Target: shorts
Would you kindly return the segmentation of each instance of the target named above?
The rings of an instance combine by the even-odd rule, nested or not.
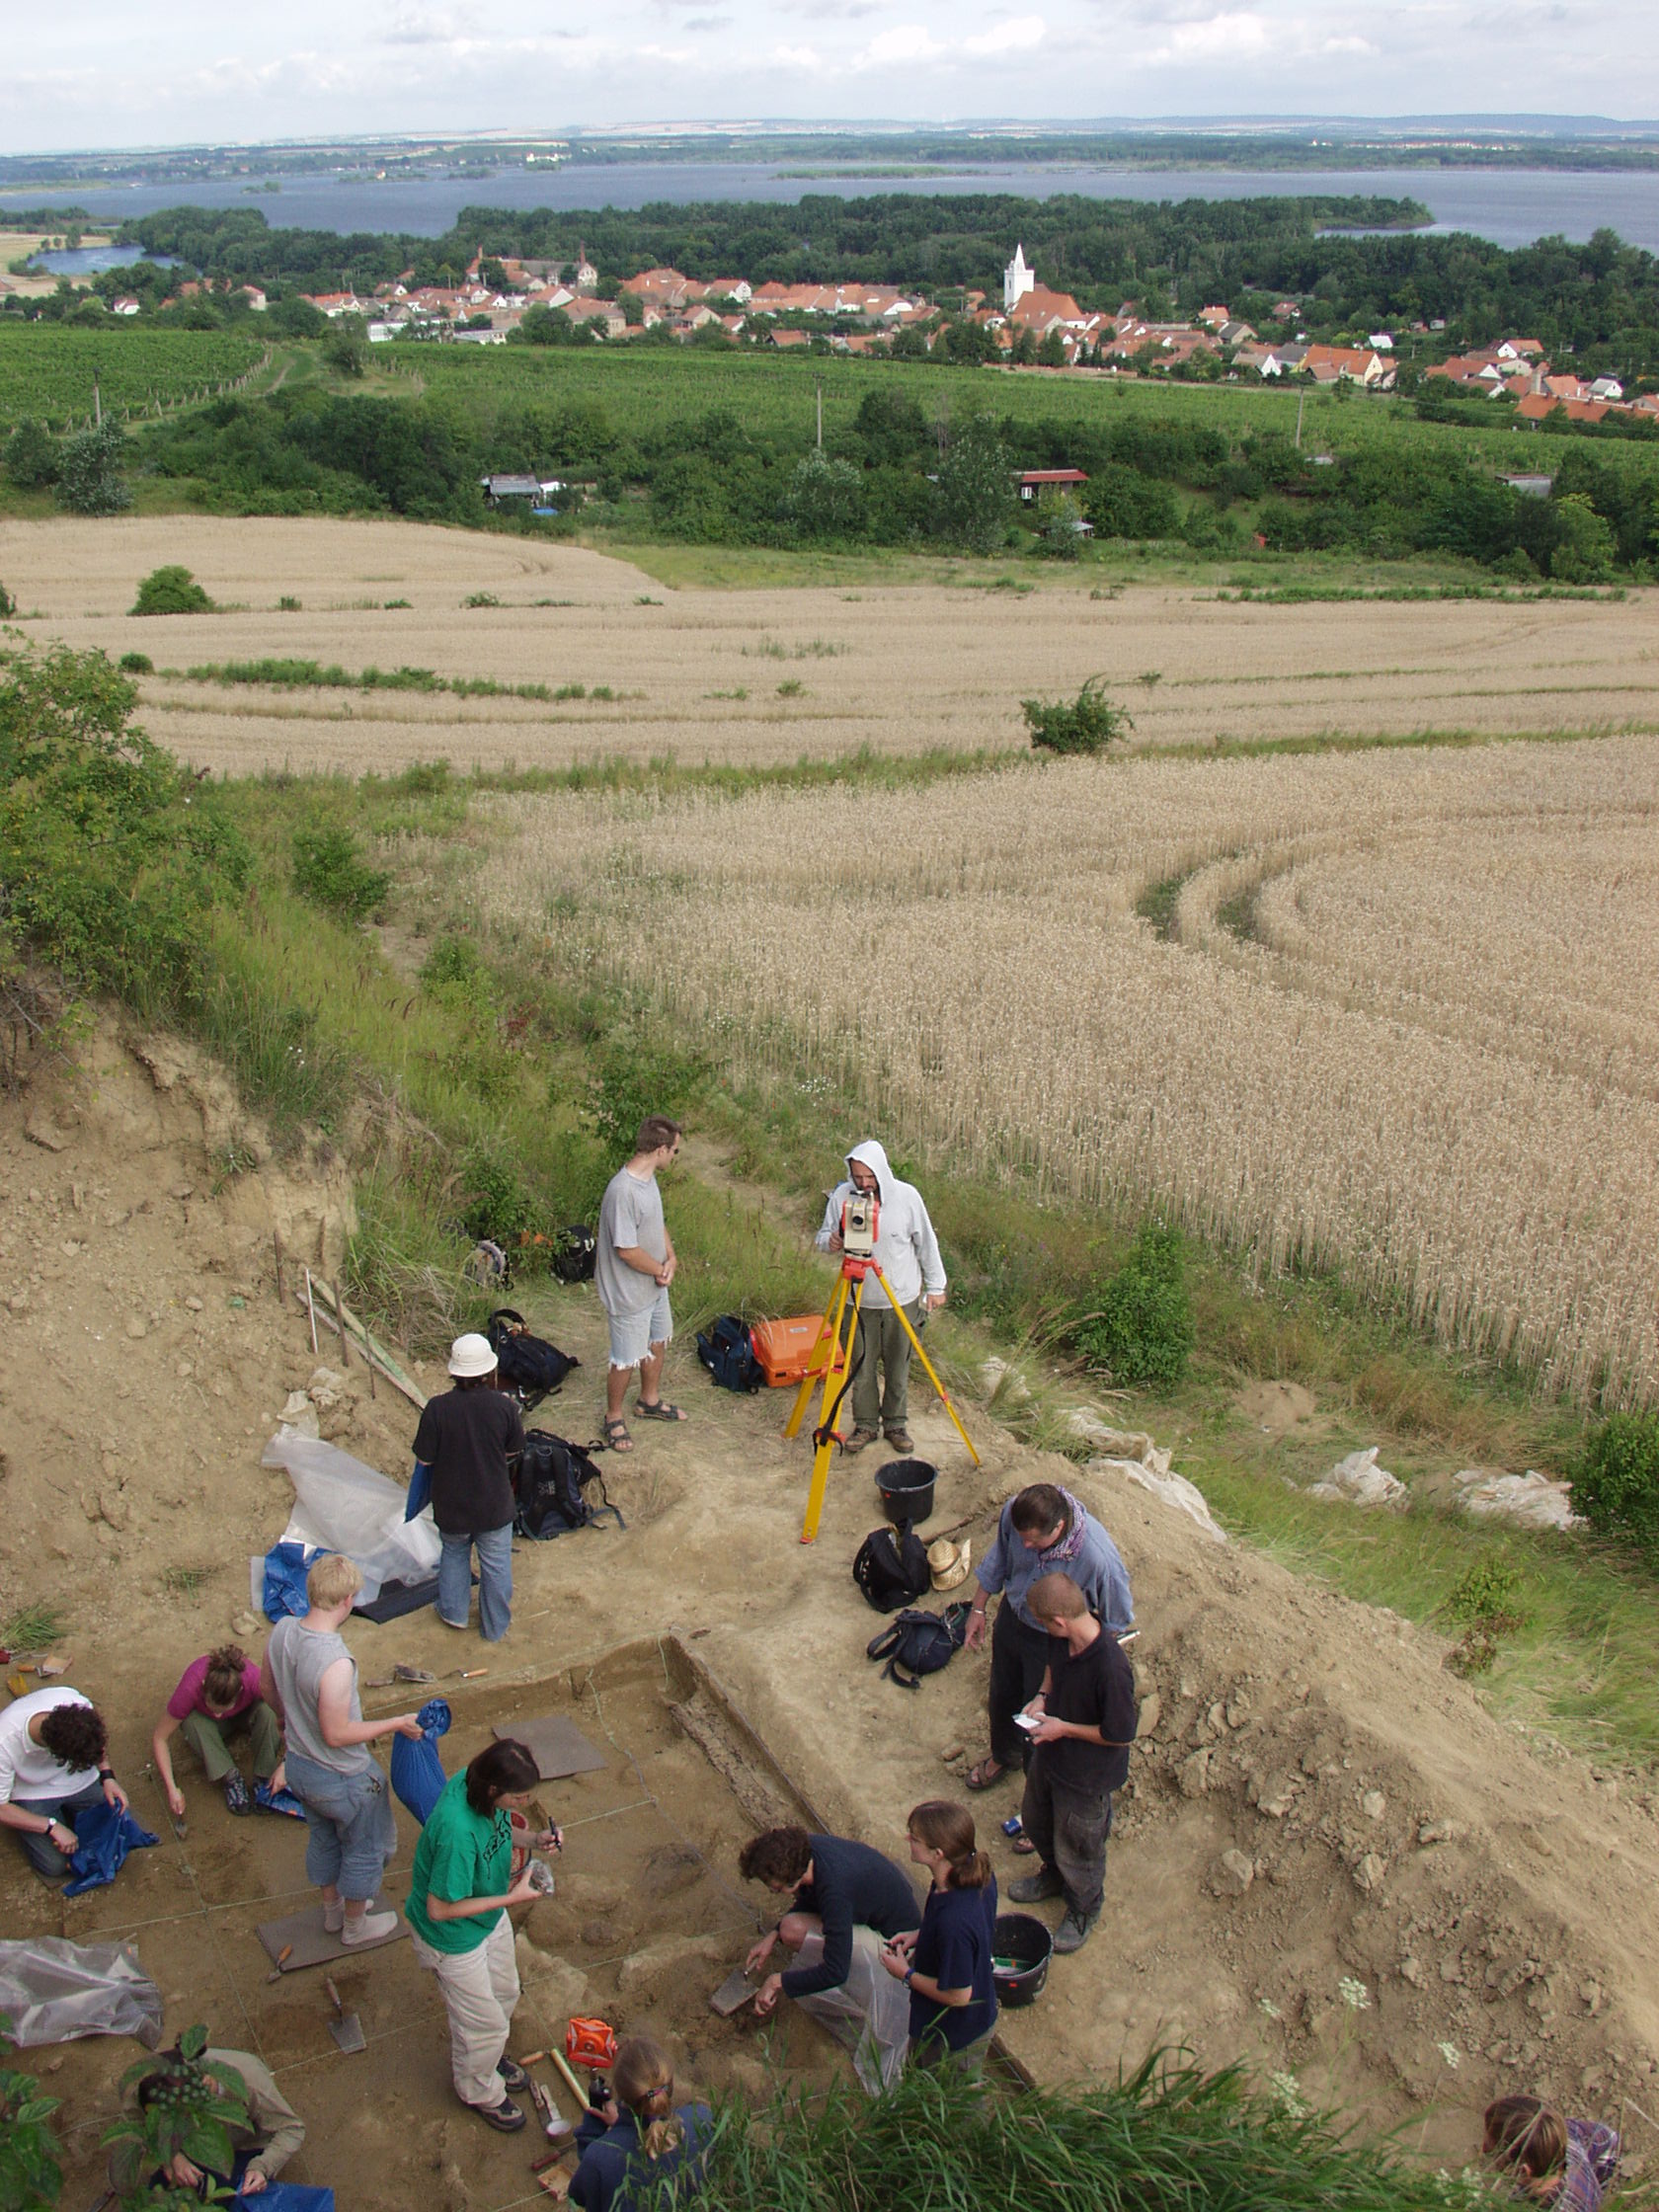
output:
[[[669,1296],[667,1288],[660,1288],[651,1306],[632,1311],[607,1314],[609,1333],[609,1365],[611,1369],[626,1370],[637,1368],[656,1345],[666,1345],[672,1337],[672,1327]]]

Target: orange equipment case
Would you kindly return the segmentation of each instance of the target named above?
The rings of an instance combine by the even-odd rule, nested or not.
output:
[[[757,1322],[750,1328],[752,1350],[769,1386],[797,1385],[806,1374],[809,1361],[825,1324],[821,1313]]]

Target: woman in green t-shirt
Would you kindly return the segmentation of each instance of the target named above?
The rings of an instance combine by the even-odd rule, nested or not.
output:
[[[503,2055],[519,1992],[512,1925],[504,1908],[529,1902],[537,1895],[529,1859],[514,1879],[511,1811],[524,1808],[540,1778],[535,1759],[524,1744],[509,1739],[492,1743],[447,1782],[422,1832],[416,1851],[406,1911],[416,1955],[438,1979],[449,2020],[453,2082],[459,2099],[504,2133],[523,2128],[526,2115],[507,2093],[528,2087],[523,2071]],[[554,1827],[540,1841],[561,1849],[563,1836]]]

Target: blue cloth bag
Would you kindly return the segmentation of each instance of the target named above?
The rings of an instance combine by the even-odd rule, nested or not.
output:
[[[424,1827],[448,1779],[436,1748],[436,1738],[448,1732],[452,1715],[445,1699],[432,1698],[420,1708],[416,1716],[424,1734],[419,1742],[401,1734],[394,1736],[390,1756],[390,1778],[393,1790],[402,1804]]]
[[[404,1519],[406,1524],[415,1520],[430,1505],[432,1492],[432,1465],[416,1461],[414,1464],[407,1492]]]
[[[128,1812],[103,1803],[78,1811],[73,1822],[78,1846],[70,1861],[72,1877],[61,1893],[71,1898],[113,1882],[129,1851],[155,1846],[158,1836],[141,1828]]]
[[[278,2180],[269,2183],[265,2190],[248,2197],[238,2194],[234,2202],[248,2212],[335,2212],[335,2192],[332,2188],[285,2183]]]
[[[286,1615],[302,1617],[310,1610],[306,1582],[308,1565],[303,1544],[292,1541],[279,1541],[266,1554],[263,1596],[263,1609],[273,1624]],[[310,1563],[325,1554],[319,1551]]]

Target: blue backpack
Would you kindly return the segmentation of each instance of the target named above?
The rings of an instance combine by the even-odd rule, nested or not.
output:
[[[724,1315],[715,1320],[708,1330],[697,1333],[696,1343],[698,1355],[717,1386],[741,1392],[753,1392],[762,1386],[764,1376],[754,1353],[749,1324],[737,1315]]]

